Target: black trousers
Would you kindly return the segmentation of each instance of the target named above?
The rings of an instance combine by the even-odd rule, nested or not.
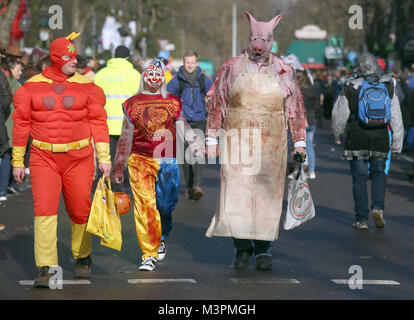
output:
[[[250,254],[254,254],[257,255],[267,253],[270,246],[270,241],[244,239],[241,239],[233,238],[234,245],[237,251],[246,251]]]

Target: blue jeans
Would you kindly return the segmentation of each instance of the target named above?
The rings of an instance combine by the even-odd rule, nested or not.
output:
[[[6,196],[7,194],[7,187],[9,186],[11,187],[15,185],[14,179],[12,175],[11,156],[11,151],[9,151],[4,154],[3,158],[0,158],[1,159],[0,168],[0,196]]]
[[[180,173],[176,158],[166,158],[161,160],[160,168],[158,172],[156,187],[156,201],[157,209],[160,214],[162,229],[162,241],[166,240],[172,228],[172,213],[178,200],[178,192],[180,181]]]
[[[369,210],[368,197],[368,186],[367,186],[369,170],[372,176],[371,187],[371,198],[372,202],[371,209],[384,209],[385,190],[386,178],[385,171],[386,160],[382,158],[373,157],[369,160],[350,160],[350,165],[353,184],[353,192],[355,216],[355,221],[366,222],[368,219]],[[368,162],[370,164],[370,168],[368,171]]]
[[[311,172],[315,172],[315,153],[314,149],[313,144],[314,135],[316,130],[316,127],[317,126],[313,125],[306,128],[306,150],[308,162],[308,171]]]

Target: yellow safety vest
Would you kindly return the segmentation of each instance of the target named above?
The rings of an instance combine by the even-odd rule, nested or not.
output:
[[[122,105],[123,102],[133,95],[137,93],[140,83],[141,75],[133,66],[130,62],[123,58],[113,58],[107,61],[107,66],[99,71],[95,76],[94,83],[103,89],[106,97],[106,102],[105,109],[107,113],[107,122],[110,135],[120,135],[122,131],[122,124],[124,115]]]

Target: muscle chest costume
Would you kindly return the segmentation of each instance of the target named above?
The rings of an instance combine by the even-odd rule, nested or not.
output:
[[[287,129],[289,129],[296,146],[305,146],[307,121],[301,93],[292,68],[282,60],[272,55],[269,50],[268,60],[256,61],[247,53],[229,60],[223,64],[219,71],[213,86],[207,94],[209,109],[207,124],[207,136],[218,137],[220,128],[224,128],[226,134],[221,148],[221,177],[220,196],[214,217],[206,233],[206,237],[223,236],[246,239],[271,241],[277,239],[282,206],[286,172],[287,148]],[[231,142],[235,135],[237,139]]]
[[[76,74],[68,76],[61,72],[61,67],[69,61],[60,58],[66,55],[72,60],[76,58],[76,49],[69,37],[54,40],[50,48],[52,66],[46,68],[42,74],[32,77],[15,93],[14,102],[16,109],[13,115],[13,167],[24,167],[23,159],[29,135],[33,139],[30,157],[30,168],[35,215],[35,257],[37,267],[58,265],[56,242],[57,212],[61,191],[63,193],[66,209],[71,219],[72,231],[72,249],[75,259],[86,257],[91,253],[91,236],[85,230],[91,206],[90,195],[94,171],[94,156],[91,140],[95,142],[99,163],[110,164],[108,127],[106,123],[105,98],[103,91],[84,76]]]

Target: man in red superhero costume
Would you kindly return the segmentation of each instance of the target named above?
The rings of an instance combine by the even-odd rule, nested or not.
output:
[[[54,40],[50,47],[51,66],[45,69],[42,73],[31,78],[20,88],[16,91],[13,101],[16,109],[13,115],[13,175],[17,182],[23,181],[25,171],[23,160],[29,135],[32,139],[30,166],[35,215],[34,224],[34,241],[35,261],[38,268],[38,275],[35,281],[35,287],[47,287],[50,278],[49,267],[58,265],[57,246],[57,212],[61,192],[63,192],[66,209],[71,219],[73,256],[76,260],[75,277],[89,277],[91,273],[91,234],[85,231],[91,206],[90,195],[94,172],[94,153],[91,143],[92,137],[97,150],[100,169],[107,178],[111,170],[111,161],[109,153],[109,135],[106,120],[107,116],[104,109],[105,97],[102,90],[85,77],[75,73],[77,63],[76,58],[77,51],[72,41],[78,34],[73,33],[67,37]]]

